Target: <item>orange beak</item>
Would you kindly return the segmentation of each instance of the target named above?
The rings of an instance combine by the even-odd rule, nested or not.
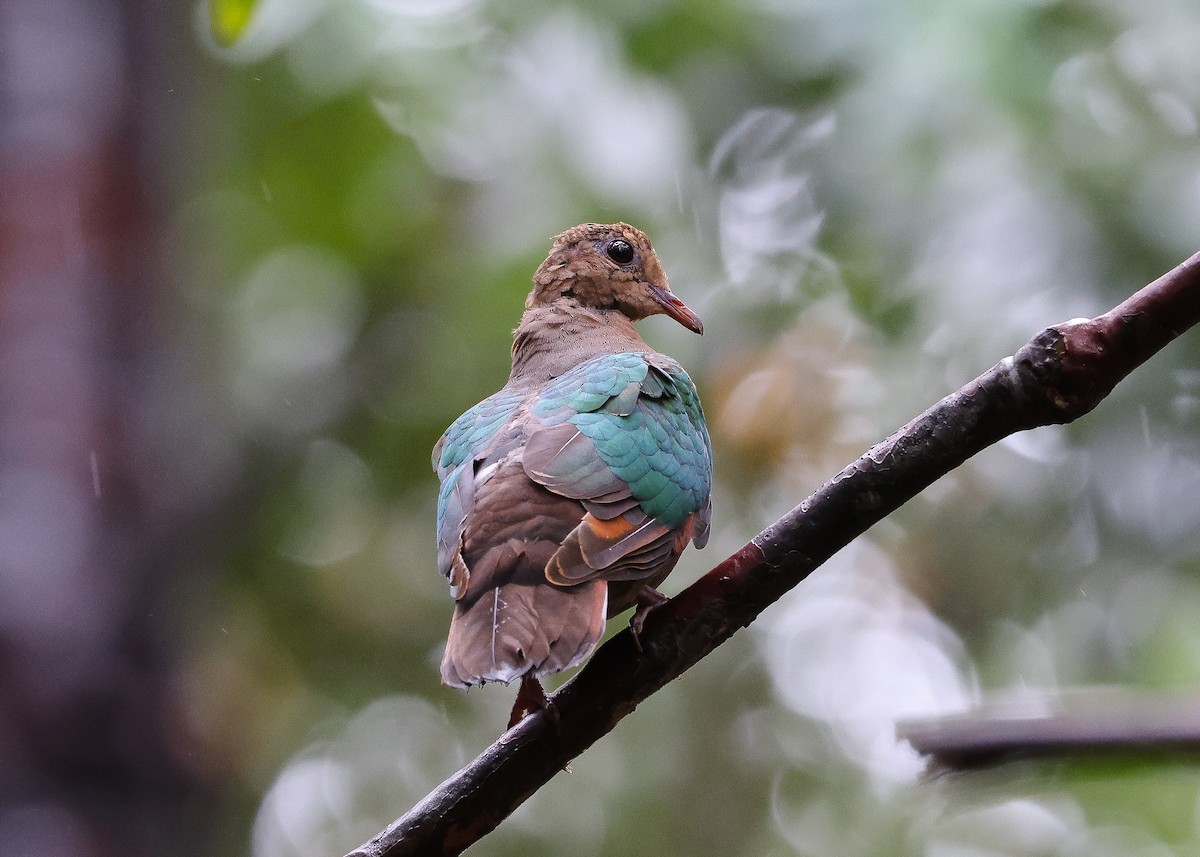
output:
[[[649,290],[652,297],[663,309],[664,313],[695,333],[702,335],[704,330],[703,321],[667,288],[651,285]]]

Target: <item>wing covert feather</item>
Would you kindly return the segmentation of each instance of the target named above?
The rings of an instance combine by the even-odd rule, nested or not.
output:
[[[599,577],[622,579],[650,574],[674,548],[677,532],[700,532],[706,539],[711,479],[711,447],[698,396],[688,375],[673,361],[658,354],[624,353],[594,358],[548,384],[530,410],[531,433],[524,452],[524,466],[530,478],[553,492],[583,501],[588,513],[547,567],[547,579],[565,585]],[[703,526],[697,531],[692,524],[698,517]]]

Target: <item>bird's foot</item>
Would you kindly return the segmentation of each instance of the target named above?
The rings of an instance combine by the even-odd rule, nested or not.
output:
[[[635,611],[629,623],[634,642],[639,652],[642,651],[640,637],[645,620],[651,611],[670,600],[667,596],[650,586],[643,586],[637,595]]]
[[[510,729],[522,721],[525,717],[538,711],[544,711],[552,724],[557,725],[558,717],[558,709],[547,696],[539,681],[532,673],[528,672],[522,675],[519,689],[516,697],[507,728]]]

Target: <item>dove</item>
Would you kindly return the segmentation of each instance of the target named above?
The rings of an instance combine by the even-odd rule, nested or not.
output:
[[[657,590],[690,542],[702,549],[710,533],[712,461],[711,442],[696,387],[681,365],[645,344],[633,322],[661,313],[702,335],[702,320],[674,295],[647,235],[630,225],[585,223],[559,234],[537,272],[512,344],[512,371],[504,388],[463,413],[444,433],[433,450],[433,467],[441,481],[437,513],[438,566],[448,580],[454,608],[440,674],[445,685],[464,687],[519,679],[542,694],[536,678],[580,665],[595,648],[610,617],[637,606],[632,623],[636,634],[647,611],[665,599]]]

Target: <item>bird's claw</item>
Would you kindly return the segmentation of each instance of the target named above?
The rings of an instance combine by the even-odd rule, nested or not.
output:
[[[667,596],[650,586],[644,586],[638,594],[636,602],[636,609],[629,623],[630,628],[636,648],[639,652],[643,651],[640,638],[646,618],[653,610],[669,600]]]
[[[523,720],[527,716],[538,711],[544,711],[552,726],[557,727],[559,720],[559,714],[557,706],[548,698],[538,679],[531,673],[525,673],[521,678],[521,682],[510,717],[507,728],[511,729]]]

